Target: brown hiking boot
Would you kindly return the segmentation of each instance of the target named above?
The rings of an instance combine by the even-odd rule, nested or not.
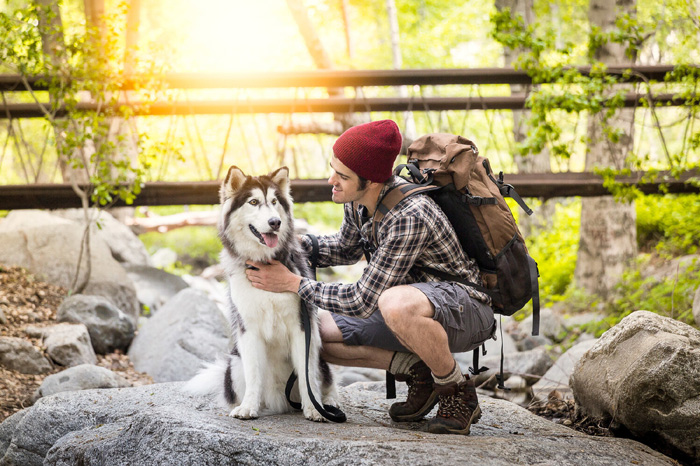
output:
[[[405,402],[398,402],[391,405],[389,412],[391,419],[397,422],[411,422],[420,420],[432,410],[438,400],[437,394],[433,388],[434,381],[430,370],[424,362],[420,361],[410,367],[408,374],[396,374],[394,378],[398,381],[406,382],[408,386],[408,395]]]
[[[481,415],[481,411],[479,406],[475,386],[472,380],[468,379],[459,384],[453,383],[445,385],[434,384],[434,387],[439,397],[439,406],[437,414],[435,418],[429,421],[427,428],[429,432],[439,434],[456,434],[469,435],[471,424],[477,423]]]

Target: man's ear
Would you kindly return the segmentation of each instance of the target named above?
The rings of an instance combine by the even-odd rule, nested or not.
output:
[[[291,192],[289,176],[289,170],[286,166],[278,169],[268,175],[271,177],[273,182],[279,186],[281,191],[287,196],[291,196]]]
[[[242,170],[235,166],[231,166],[224,181],[221,186],[219,194],[220,196],[220,203],[224,203],[227,199],[231,198],[242,185],[247,177]]]

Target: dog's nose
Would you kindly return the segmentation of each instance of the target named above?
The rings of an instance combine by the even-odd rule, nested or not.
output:
[[[275,218],[270,218],[268,221],[268,223],[273,230],[275,231],[279,230],[279,229],[281,225],[281,221],[279,218],[273,217]]]

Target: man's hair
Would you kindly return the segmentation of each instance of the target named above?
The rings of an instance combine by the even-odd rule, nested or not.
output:
[[[358,190],[361,191],[365,190],[369,181],[369,180],[357,174],[358,178]],[[394,175],[391,175],[389,179],[384,182],[385,185],[390,184],[394,179]]]

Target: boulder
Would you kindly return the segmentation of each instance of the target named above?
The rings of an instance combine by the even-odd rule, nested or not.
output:
[[[694,297],[692,308],[692,311],[694,319],[696,326],[700,326],[700,286],[699,286],[696,291]]]
[[[42,352],[38,350],[28,341],[20,338],[0,336],[0,366],[10,370],[16,371],[25,374],[42,374],[50,372],[53,368],[49,361],[45,357]]]
[[[125,225],[108,212],[101,210],[92,228],[92,233],[101,239],[109,246],[112,255],[118,262],[123,263],[142,265],[146,266],[150,264],[150,258],[144,245],[128,226]],[[84,213],[83,209],[62,209],[51,211],[53,215],[73,221],[80,224],[84,223]],[[95,216],[94,209],[90,209],[90,218]]]
[[[0,263],[24,267],[41,280],[67,288],[71,287],[75,273],[83,236],[83,225],[42,211],[26,210],[13,210],[0,223]],[[88,283],[83,293],[102,296],[108,299],[119,309],[134,318],[138,316],[139,306],[133,284],[122,267],[113,257],[107,244],[95,235],[91,235],[90,249],[91,273]],[[86,272],[86,259],[81,267],[82,277]]]
[[[181,291],[189,286],[181,277],[153,267],[141,265],[125,264],[124,267],[128,275],[134,283],[138,299],[143,309],[154,312],[161,308],[166,302],[180,291]]]
[[[540,311],[540,328],[539,335],[555,341],[561,341],[567,330],[565,325],[565,321],[560,313],[550,308],[542,308]],[[518,326],[521,333],[520,339],[532,334],[532,323],[533,317],[530,315],[521,321]]]
[[[96,354],[107,354],[117,349],[125,352],[135,335],[135,324],[133,319],[114,306],[110,301],[103,297],[78,294],[67,297],[61,304],[57,312],[57,322],[81,323],[85,325],[89,333],[92,346]]]
[[[646,311],[637,311],[624,318],[619,324],[607,331],[578,363],[570,381],[576,401],[583,414],[625,428],[634,435],[681,452],[692,462],[700,463],[700,331],[684,323]]]
[[[119,375],[105,368],[99,366],[86,364],[76,366],[46,377],[34,395],[35,399],[55,394],[60,392],[91,389],[120,388],[132,386],[129,382]]]
[[[596,340],[592,339],[579,342],[561,355],[547,372],[542,377],[539,381],[532,386],[534,399],[539,401],[546,400],[551,391],[555,390],[559,392],[563,399],[573,400],[573,395],[569,383],[569,379],[574,370],[575,365],[584,354],[595,344]]]
[[[97,359],[91,343],[89,334],[86,326],[82,324],[62,323],[45,327],[37,327],[31,326],[26,329],[26,333],[31,336],[42,337],[46,348],[46,352],[52,361],[59,365],[67,367],[71,367],[83,364],[96,364]]]
[[[383,383],[360,383],[338,389],[342,405],[349,422],[338,424],[309,422],[299,412],[242,420],[233,418],[209,400],[182,393],[182,383],[175,382],[130,388],[65,392],[41,399],[33,406],[10,417],[0,427],[0,463],[30,466],[45,464],[222,464],[328,465],[333,464],[436,464],[447,455],[485,465],[523,464],[592,465],[675,465],[673,460],[637,442],[627,439],[588,436],[543,419],[507,401],[481,397],[483,416],[472,428],[470,436],[438,435],[424,432],[425,423],[391,423],[386,411],[393,400],[384,400]]]
[[[229,350],[230,327],[225,317],[215,304],[201,292],[189,288],[180,292],[171,299],[141,327],[130,348],[128,354],[136,370],[150,375],[156,382],[179,381],[189,380],[201,367],[203,362],[212,362],[218,354],[226,354]]]

